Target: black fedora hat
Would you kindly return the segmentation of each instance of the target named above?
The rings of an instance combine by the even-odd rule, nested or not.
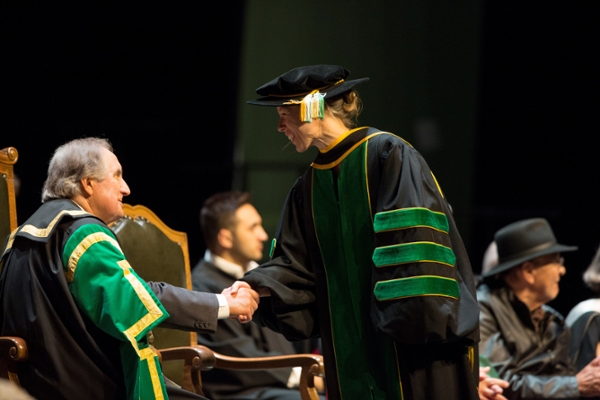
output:
[[[248,104],[264,106],[276,106],[299,105],[306,96],[316,91],[325,97],[330,98],[349,90],[360,82],[368,81],[369,77],[351,80],[346,80],[350,73],[348,70],[340,66],[332,65],[313,65],[295,68],[285,73],[263,85],[256,90],[257,94],[264,97],[247,101]]]
[[[497,274],[540,256],[555,253],[573,251],[577,250],[577,246],[569,246],[558,244],[554,234],[547,220],[542,218],[536,218],[518,221],[510,224],[497,231],[494,237],[497,246],[498,254],[498,264],[494,267],[481,275],[485,278],[492,277]]]

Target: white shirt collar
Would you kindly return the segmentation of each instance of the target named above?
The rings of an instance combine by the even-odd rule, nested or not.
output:
[[[245,271],[243,267],[227,260],[213,253],[207,249],[204,256],[204,261],[211,263],[215,266],[222,271],[235,278],[235,279],[239,279],[243,277],[245,273]],[[248,271],[257,267],[258,263],[254,261],[250,261],[247,265],[247,271]]]

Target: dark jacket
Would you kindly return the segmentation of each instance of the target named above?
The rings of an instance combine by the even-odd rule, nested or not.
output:
[[[198,342],[220,353],[231,356],[244,357],[261,357],[295,353],[293,345],[282,336],[266,328],[253,323],[249,324],[240,324],[238,320],[227,319],[219,320],[217,332],[213,333],[198,334]],[[223,399],[260,399],[268,393],[273,397],[277,391],[289,391],[296,399],[300,399],[300,392],[296,389],[288,389],[287,384],[292,368],[267,369],[260,371],[239,371],[215,368],[202,374],[203,388],[206,396],[214,400]],[[234,278],[203,259],[194,269],[192,275],[194,290],[213,293],[221,293],[223,289],[229,287],[235,282]]]
[[[537,333],[528,307],[516,297],[510,288],[504,287],[491,289],[485,284],[478,288],[477,295],[480,306],[480,341],[479,345],[480,355],[488,358],[499,374],[501,378],[510,382],[510,387],[502,393],[509,399],[526,399],[533,398],[556,399],[579,399],[578,385],[569,355],[570,333],[559,313],[546,305],[542,306],[544,313]]]

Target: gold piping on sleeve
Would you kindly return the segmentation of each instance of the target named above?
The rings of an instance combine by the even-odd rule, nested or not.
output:
[[[57,215],[50,223],[46,228],[38,228],[34,226],[29,224],[23,226],[20,230],[20,232],[24,232],[36,237],[47,237],[52,230],[54,226],[61,218],[65,214],[73,216],[88,215],[92,215],[88,213],[89,212],[76,210],[77,211],[67,210],[63,210],[57,214]]]
[[[159,375],[154,360],[155,353],[150,348],[140,349],[136,338],[140,333],[157,320],[164,315],[162,311],[136,275],[131,273],[132,269],[127,260],[122,260],[117,262],[127,280],[148,312],[128,329],[123,332],[140,358],[148,363],[154,393],[157,399],[164,399]],[[104,232],[96,232],[84,238],[72,253],[69,259],[66,275],[68,282],[72,282],[74,277],[75,270],[81,257],[90,246],[101,241],[107,241],[118,249],[123,254],[118,242]]]
[[[438,190],[442,197],[443,198],[445,197],[437,180],[435,176],[431,170],[430,172],[436,185]]]
[[[141,360],[145,360],[147,363],[154,394],[156,400],[164,400],[161,382],[157,368],[155,358],[157,355],[152,349],[148,348],[141,350]]]
[[[474,371],[475,356],[474,347],[472,346],[468,346],[468,358],[471,369],[471,371],[475,372]]]
[[[95,232],[85,237],[76,247],[71,254],[67,263],[67,268],[65,274],[66,278],[69,283],[73,281],[76,268],[81,257],[87,250],[90,247],[94,244],[102,241],[106,241],[110,243],[115,247],[116,247],[122,255],[122,251],[117,241],[104,232]]]
[[[123,270],[124,276],[129,282],[148,312],[148,313],[129,328],[123,332],[141,359],[147,361],[155,395],[157,399],[163,399],[162,393],[162,389],[160,385],[160,379],[155,363],[150,361],[156,354],[149,348],[139,350],[138,343],[136,337],[149,326],[161,317],[163,313],[157,305],[140,280],[135,275],[131,273],[132,268],[126,259],[118,262],[118,264]]]
[[[312,163],[311,166],[316,169],[323,170],[330,169],[342,162],[345,157],[346,157],[366,141],[373,137],[382,134],[389,132],[376,132],[364,138],[358,142],[349,149],[343,155],[333,162],[328,164],[318,164]]]
[[[329,145],[323,149],[318,151],[321,153],[326,153],[334,147],[344,139],[351,134],[359,130],[367,128],[368,127],[363,126],[363,127],[354,128],[354,129],[348,131],[341,135],[337,138]]]
[[[402,383],[401,370],[399,364],[399,358],[398,356],[399,354],[395,340],[393,343],[395,352],[395,356],[398,380],[399,382],[399,388],[401,396],[401,399],[404,399],[404,396]]]
[[[370,193],[369,182],[368,156],[368,146],[365,150],[364,163],[365,181],[367,197],[368,204],[369,210],[369,214],[371,219],[371,223],[373,226],[374,222],[374,218],[371,205]]]
[[[119,266],[123,269],[124,276],[128,281],[144,306],[147,310],[148,314],[144,316],[124,332],[124,333],[129,339],[138,353],[139,355],[139,350],[137,347],[137,341],[136,337],[145,329],[162,316],[163,313],[140,280],[135,276],[137,275],[131,273],[132,270],[130,265],[126,259],[118,262]]]

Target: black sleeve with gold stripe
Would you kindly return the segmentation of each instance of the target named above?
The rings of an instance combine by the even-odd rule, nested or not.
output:
[[[410,144],[393,135],[380,135],[372,140],[367,157],[370,205],[372,210],[375,239],[373,255],[373,319],[378,328],[402,343],[422,343],[452,340],[472,334],[475,339],[477,328],[477,305],[474,294],[474,286],[471,268],[463,245],[454,223],[451,210],[437,181],[422,157]]]

